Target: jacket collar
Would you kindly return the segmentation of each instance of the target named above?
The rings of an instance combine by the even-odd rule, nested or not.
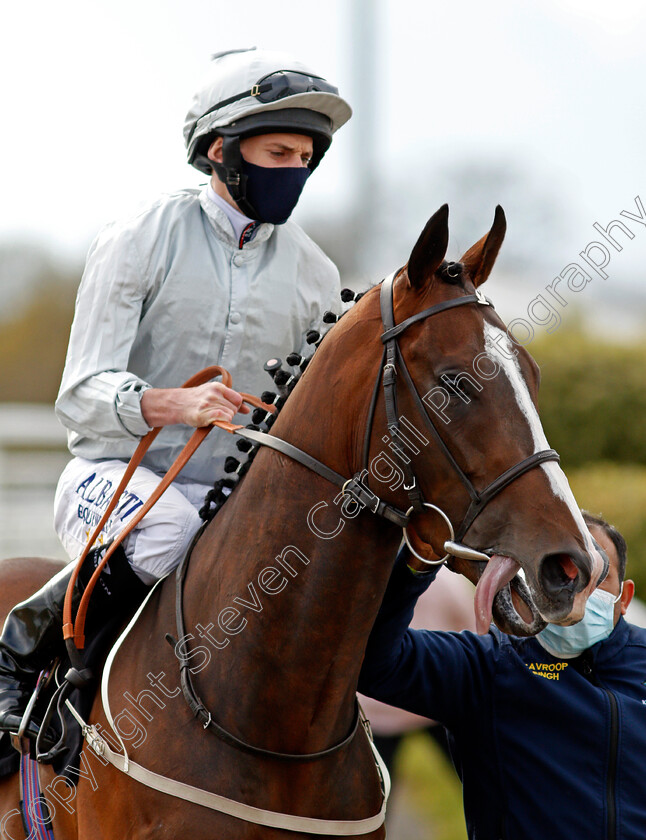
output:
[[[206,185],[199,194],[200,205],[219,239],[234,249],[239,250],[239,243],[234,234],[232,225],[225,212],[209,198]],[[275,225],[268,223],[261,223],[252,240],[243,244],[242,249],[249,250],[258,247],[272,235]]]
[[[623,617],[620,617],[612,632],[608,638],[594,645],[588,649],[588,654],[595,663],[602,663],[608,661],[618,654],[628,642],[630,631],[630,625],[625,621]]]

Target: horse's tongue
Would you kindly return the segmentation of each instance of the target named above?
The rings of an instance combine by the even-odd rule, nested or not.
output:
[[[492,606],[494,597],[515,575],[520,567],[516,561],[509,557],[498,555],[493,555],[486,565],[484,571],[477,584],[474,602],[477,632],[484,635],[488,632],[492,619]]]

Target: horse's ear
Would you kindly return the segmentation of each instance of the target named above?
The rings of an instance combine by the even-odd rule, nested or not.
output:
[[[448,246],[448,215],[449,211],[448,204],[444,204],[428,221],[423,231],[413,249],[408,262],[408,277],[412,287],[420,287],[432,277],[443,260]]]
[[[496,208],[493,224],[489,232],[483,237],[465,253],[461,260],[473,283],[477,287],[486,281],[492,269],[505,236],[506,228],[506,219],[502,208],[499,204]]]

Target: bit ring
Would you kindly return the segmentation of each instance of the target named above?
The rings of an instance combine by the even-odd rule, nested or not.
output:
[[[446,562],[450,556],[448,553],[440,560],[429,560],[421,556],[413,547],[410,541],[407,531],[407,526],[404,526],[403,531],[404,539],[408,548],[415,557],[423,563],[431,566],[440,565]],[[450,535],[450,540],[454,540],[454,530],[451,522],[446,514],[438,507],[427,502],[423,503],[424,508],[428,508],[434,510],[442,517],[448,528]],[[412,506],[406,511],[406,516],[409,517],[415,508]]]

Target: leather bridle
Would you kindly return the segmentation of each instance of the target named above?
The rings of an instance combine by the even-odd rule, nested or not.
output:
[[[398,344],[398,337],[413,324],[454,308],[466,305],[492,306],[491,302],[479,292],[442,302],[413,315],[397,325],[394,322],[393,286],[397,271],[383,281],[380,296],[381,314],[384,330],[381,340],[384,345],[383,357],[370,404],[363,444],[363,469],[349,480],[310,455],[278,437],[242,427],[231,429],[235,434],[257,444],[269,447],[295,460],[339,487],[360,505],[402,527],[410,550],[423,562],[434,565],[445,562],[449,556],[488,561],[490,556],[459,543],[472,523],[490,501],[512,482],[533,468],[547,461],[559,461],[556,450],[548,449],[534,453],[501,474],[482,491],[478,491],[458,463],[430,418],[409,372]],[[426,502],[410,463],[400,458],[405,478],[404,483],[411,505],[406,512],[381,500],[366,486],[364,477],[368,475],[369,455],[376,406],[381,384],[383,384],[388,431],[392,442],[396,445],[401,431],[397,408],[397,373],[398,369],[428,430],[469,494],[471,503],[453,541],[454,529],[448,516],[437,506]],[[312,760],[329,756],[349,743],[357,732],[359,716],[356,706],[350,731],[344,739],[327,749],[311,754],[286,754],[257,747],[241,740],[218,725],[195,691],[188,664],[180,668],[183,694],[191,710],[201,723],[226,743],[247,753],[284,760]],[[445,542],[446,557],[433,561],[420,556],[410,544],[406,530],[411,514],[431,507],[442,516],[448,528],[451,539]],[[179,638],[185,637],[183,610],[183,587],[190,552],[178,570],[176,602],[177,630]],[[169,637],[169,643],[174,644],[175,640]]]
[[[439,561],[428,561],[411,549],[424,563],[443,563],[449,555],[474,560],[490,560],[489,556],[453,540],[454,533],[451,521],[441,509],[425,500],[409,460],[401,459],[405,485],[412,506],[405,512],[379,499],[363,482],[368,472],[369,457],[377,400],[383,383],[388,430],[392,444],[396,447],[401,431],[397,408],[397,377],[400,372],[425,425],[468,493],[471,501],[464,518],[457,531],[457,540],[462,539],[476,518],[489,502],[514,480],[544,462],[560,459],[552,448],[537,452],[505,471],[481,491],[477,490],[444,441],[426,410],[409,372],[398,344],[398,337],[412,324],[453,308],[465,305],[493,305],[480,292],[445,301],[422,311],[394,325],[393,287],[396,272],[383,281],[381,292],[381,312],[384,329],[381,339],[384,346],[382,361],[371,399],[363,446],[363,469],[349,480],[296,447],[276,437],[222,421],[213,424],[260,445],[268,446],[297,461],[337,485],[358,504],[402,527],[407,540],[406,527],[413,512],[431,507],[444,518],[452,538],[443,545],[448,554]],[[123,755],[113,752],[97,732],[72,709],[88,743],[102,758],[149,787],[256,824],[308,833],[343,836],[371,834],[383,824],[388,790],[388,773],[375,750],[384,796],[380,812],[368,819],[349,821],[324,820],[293,816],[257,808],[176,781],[152,772],[128,759],[124,743],[110,718],[107,667],[102,688],[107,717],[123,748]],[[183,694],[193,713],[203,725],[232,747],[260,757],[293,761],[313,760],[329,756],[349,744],[358,730],[360,719],[369,730],[356,702],[350,731],[343,740],[326,749],[308,754],[279,753],[246,743],[218,725],[194,691],[187,655],[182,657],[180,669]],[[83,615],[77,635],[70,617],[66,617],[66,636],[72,667],[52,700],[63,701],[65,686],[81,685],[87,674],[75,644],[77,638],[83,646]],[[208,433],[210,426],[197,430],[156,491],[160,495],[190,455]],[[190,551],[177,572],[176,608],[178,637],[186,640],[183,606],[183,588]],[[144,603],[107,659],[110,665],[121,643],[145,607]],[[197,378],[219,375],[230,383],[230,375],[220,367],[198,373]],[[135,454],[139,460],[157,433],[157,428],[147,435]],[[131,472],[139,462],[134,456],[114,497],[119,497]],[[254,397],[243,394],[247,402],[271,412],[271,407]],[[104,525],[102,521],[93,535],[78,567]],[[109,548],[94,575],[99,575],[109,555]],[[178,642],[167,634],[167,638],[176,650]],[[117,546],[124,536],[123,532],[112,545]],[[72,580],[68,594],[71,601]]]
[[[415,314],[395,326],[394,318],[393,285],[399,272],[394,272],[382,282],[380,297],[381,314],[384,330],[381,340],[384,345],[382,360],[373,391],[364,436],[362,469],[351,478],[347,479],[300,449],[275,436],[241,427],[235,430],[236,434],[253,442],[273,449],[297,461],[341,488],[344,493],[360,505],[402,527],[406,541],[413,554],[423,562],[432,565],[443,563],[451,556],[472,560],[488,561],[490,556],[460,543],[470,527],[489,502],[511,483],[530,470],[547,461],[560,461],[558,453],[553,448],[536,452],[505,471],[481,491],[477,490],[442,438],[426,409],[409,372],[398,343],[399,336],[412,325],[440,313],[465,305],[494,306],[479,290],[472,294],[444,301]],[[369,454],[374,422],[375,411],[381,385],[383,386],[388,432],[395,448],[401,443],[401,427],[397,407],[397,388],[398,370],[425,425],[470,496],[470,504],[462,522],[456,531],[447,515],[437,506],[426,501],[409,460],[400,459],[404,480],[404,487],[410,500],[410,507],[405,511],[383,501],[367,487],[365,480],[369,473]],[[446,541],[444,547],[447,554],[439,560],[429,560],[418,553],[411,544],[406,529],[413,512],[421,512],[426,508],[434,509],[443,519],[449,532],[450,539]]]
[[[385,402],[388,429],[392,442],[396,445],[401,431],[397,408],[397,371],[399,370],[423,422],[468,493],[471,502],[463,520],[455,533],[448,516],[438,506],[425,502],[409,461],[403,461],[401,467],[406,477],[404,484],[412,504],[406,515],[431,507],[441,515],[449,527],[451,551],[440,560],[430,561],[418,554],[406,539],[410,549],[423,562],[433,564],[445,562],[449,556],[488,560],[488,555],[478,552],[464,546],[465,552],[460,552],[461,542],[470,527],[489,502],[511,483],[531,469],[547,461],[560,461],[558,453],[552,449],[539,451],[524,459],[504,472],[482,490],[478,491],[457,461],[437,430],[423,403],[407,367],[398,342],[398,337],[413,324],[454,308],[465,305],[493,306],[492,302],[478,290],[473,294],[441,302],[409,317],[398,325],[394,323],[393,287],[397,271],[383,281],[380,294],[381,315],[385,331],[380,338],[385,347],[382,365]],[[373,400],[367,426],[364,444],[364,466],[367,462],[376,400]]]

